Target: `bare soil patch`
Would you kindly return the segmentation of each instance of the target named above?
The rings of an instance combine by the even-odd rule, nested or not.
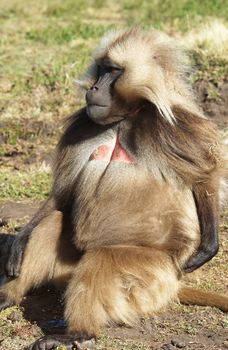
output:
[[[228,128],[228,110],[227,112],[228,104],[228,81],[226,80],[222,82],[215,85],[209,82],[199,81],[195,84],[195,89],[197,93],[198,97],[203,109],[209,118],[210,118],[217,124],[220,129]]]

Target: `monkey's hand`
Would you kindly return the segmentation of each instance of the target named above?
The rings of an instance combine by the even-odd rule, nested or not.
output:
[[[203,245],[202,246],[200,245],[197,252],[193,255],[190,258],[186,263],[184,267],[184,271],[188,273],[192,272],[203,265],[210,260],[217,254],[218,250],[218,242],[216,241],[215,240],[213,245],[207,247]]]
[[[5,267],[8,260],[10,250],[13,242],[16,236],[8,234],[0,233],[0,285],[4,284],[6,282]]]
[[[25,234],[18,234],[20,235],[16,236],[14,240],[10,249],[9,254],[8,260],[5,267],[5,270],[7,277],[18,277],[19,275],[22,263],[23,257],[24,252],[29,238],[29,235]]]
[[[79,349],[77,350],[88,349],[94,347],[95,343],[95,338],[86,339],[78,335],[48,335],[39,339],[34,343],[32,344],[27,348],[24,350],[50,350],[54,349],[59,345],[64,345],[67,350]]]
[[[208,181],[205,183],[198,183],[194,185],[193,192],[195,202],[199,221],[201,240],[200,244],[195,253],[189,259],[186,263],[184,267],[184,272],[191,272],[195,270],[213,258],[217,253],[219,248],[218,227],[218,190],[212,181]]]

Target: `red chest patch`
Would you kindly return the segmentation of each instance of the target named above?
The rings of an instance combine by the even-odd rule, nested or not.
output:
[[[90,160],[101,160],[110,162],[111,161],[117,161],[132,164],[130,163],[135,163],[135,162],[134,158],[130,155],[128,153],[121,145],[118,139],[119,138],[115,138],[99,146],[91,155],[89,159]]]

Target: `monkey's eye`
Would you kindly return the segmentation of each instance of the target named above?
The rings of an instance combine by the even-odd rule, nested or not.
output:
[[[121,69],[116,67],[107,67],[107,71],[110,73],[115,74],[120,73]]]
[[[114,66],[106,66],[106,71],[107,73],[111,73],[113,76],[117,76],[121,75],[122,71],[122,69],[118,67]]]
[[[113,67],[109,67],[109,72],[113,74],[119,73],[121,70],[119,68]]]
[[[111,65],[102,65],[102,64],[97,66],[97,72],[98,76],[101,76],[107,73],[111,74],[113,77],[117,77],[121,75],[122,71],[123,70],[119,67]]]

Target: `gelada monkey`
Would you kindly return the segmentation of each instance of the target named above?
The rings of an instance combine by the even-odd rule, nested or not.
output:
[[[222,144],[215,126],[204,116],[195,103],[193,95],[186,81],[183,54],[171,39],[155,31],[149,33],[136,29],[110,34],[102,40],[83,84],[86,88],[86,106],[71,116],[57,147],[53,175],[53,186],[49,199],[30,222],[14,240],[6,269],[9,276],[18,277],[1,287],[1,301],[2,307],[19,302],[28,289],[50,280],[60,283],[67,282],[65,297],[65,316],[68,326],[66,335],[49,335],[37,340],[28,350],[49,350],[61,343],[69,349],[82,349],[93,345],[102,327],[112,322],[134,324],[139,317],[152,315],[178,295],[183,302],[218,306],[224,310],[228,310],[228,297],[180,287],[181,277],[185,271],[193,271],[217,254],[218,242],[219,192],[225,172],[225,158]]]

